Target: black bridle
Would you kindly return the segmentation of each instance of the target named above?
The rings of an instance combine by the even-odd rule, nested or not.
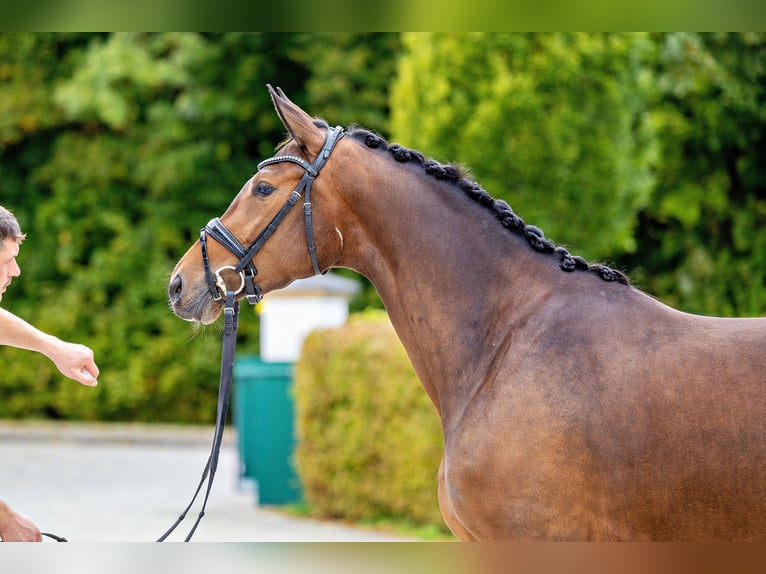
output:
[[[216,472],[230,395],[239,313],[239,303],[235,298],[242,291],[250,304],[257,304],[264,295],[254,280],[258,272],[252,260],[275,231],[303,193],[304,199],[304,214],[309,255],[315,275],[321,273],[317,258],[313,231],[310,194],[312,184],[327,161],[336,144],[344,136],[344,130],[338,126],[327,131],[323,148],[312,164],[297,155],[278,155],[258,163],[258,170],[267,165],[284,162],[291,162],[299,165],[306,171],[297,186],[281,209],[246,249],[218,218],[211,219],[200,233],[202,256],[209,292],[215,301],[224,307],[224,326],[216,424],[211,452],[192,500],[176,521],[157,541],[163,542],[184,519],[207,480],[207,487],[201,510],[185,541],[190,541],[203,516]],[[207,235],[220,243],[240,259],[239,264],[223,266],[212,272],[207,251]],[[234,290],[228,288],[222,274],[228,269],[241,277],[240,285]]]
[[[294,191],[290,195],[281,209],[247,248],[226,228],[219,218],[212,218],[199,234],[204,268],[209,291],[214,300],[220,304],[228,290],[221,272],[229,270],[240,276],[241,280],[239,287],[235,291],[235,295],[243,291],[249,303],[254,305],[262,299],[262,292],[254,280],[258,272],[252,260],[272,235],[303,193],[304,199],[304,217],[307,236],[308,251],[315,275],[321,273],[317,258],[313,230],[310,192],[312,184],[327,161],[336,144],[344,136],[344,130],[338,126],[328,130],[323,148],[311,165],[301,157],[293,155],[278,155],[258,163],[258,170],[267,165],[284,162],[290,162],[300,165],[305,172]],[[241,260],[236,266],[231,265],[223,266],[213,272],[210,266],[207,250],[207,239],[208,235],[217,241]]]

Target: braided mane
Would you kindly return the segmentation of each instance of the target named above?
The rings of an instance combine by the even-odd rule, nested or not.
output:
[[[443,165],[432,159],[426,159],[420,152],[405,148],[397,144],[390,144],[382,137],[368,130],[358,127],[351,127],[348,132],[349,136],[364,143],[369,149],[379,149],[388,151],[397,162],[404,163],[413,162],[422,166],[426,173],[439,180],[453,183],[469,197],[490,210],[505,228],[526,239],[530,247],[536,251],[549,254],[557,260],[560,268],[566,272],[587,271],[596,275],[605,281],[628,285],[629,281],[626,275],[621,272],[601,264],[589,264],[584,258],[570,254],[564,246],[557,246],[545,236],[542,230],[535,226],[526,224],[522,218],[515,214],[510,206],[504,200],[496,200],[477,183],[467,178],[463,169],[454,165]]]

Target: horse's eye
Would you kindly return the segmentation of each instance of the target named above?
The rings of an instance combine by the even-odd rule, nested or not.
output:
[[[275,188],[267,183],[263,182],[259,182],[253,187],[252,191],[253,195],[267,196],[274,192]]]

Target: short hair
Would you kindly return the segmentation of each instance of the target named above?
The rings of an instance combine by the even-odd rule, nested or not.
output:
[[[20,243],[25,239],[26,235],[21,230],[19,223],[13,214],[8,210],[2,206],[0,206],[0,250],[2,247],[2,242],[4,242],[6,238],[10,238]]]

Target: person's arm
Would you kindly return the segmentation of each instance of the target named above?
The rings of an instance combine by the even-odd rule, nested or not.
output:
[[[56,366],[62,374],[84,385],[96,386],[99,370],[94,361],[93,351],[84,345],[63,341],[54,336],[44,333],[27,322],[4,309],[0,308],[0,345],[7,345],[38,352],[49,358]]]
[[[12,509],[4,502],[0,500],[0,539],[4,542],[39,542],[43,539],[39,528],[28,518],[16,512]]]

